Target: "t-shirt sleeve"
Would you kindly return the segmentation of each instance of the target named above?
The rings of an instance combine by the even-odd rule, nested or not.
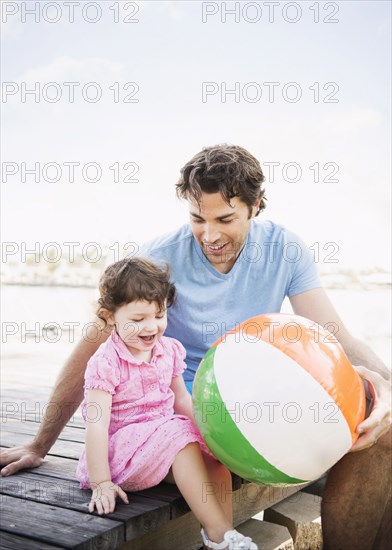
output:
[[[154,248],[152,240],[139,245],[136,250],[136,248],[133,250],[131,254],[127,254],[127,257],[135,256],[138,257],[146,257],[153,261],[155,261]]]
[[[314,258],[314,255],[302,240],[296,235],[290,233],[289,240],[286,244],[285,260],[291,264],[291,278],[288,284],[287,295],[290,297],[303,292],[317,288],[322,287]]]
[[[107,357],[101,354],[96,354],[88,362],[85,374],[85,382],[84,386],[85,390],[90,389],[101,389],[113,395],[120,381],[120,371],[119,366],[115,364]]]
[[[183,373],[186,368],[185,358],[186,354],[185,348],[183,346],[178,340],[172,339],[173,352],[174,356],[173,377],[179,376]]]
[[[148,243],[141,246],[133,255],[137,257],[142,257],[147,258],[153,262],[161,268],[166,268],[169,262],[164,259],[164,253],[162,256],[162,252],[159,248],[157,249],[152,248]]]

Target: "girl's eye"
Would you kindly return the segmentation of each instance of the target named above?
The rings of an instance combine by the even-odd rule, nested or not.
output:
[[[132,319],[129,321],[136,323],[138,323],[142,321],[144,319]]]

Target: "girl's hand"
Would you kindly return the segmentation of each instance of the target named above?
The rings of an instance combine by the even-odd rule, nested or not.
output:
[[[99,515],[110,513],[114,512],[116,498],[118,495],[124,503],[128,504],[129,502],[127,495],[118,485],[114,484],[110,479],[97,484],[93,484],[93,494],[88,508],[90,513],[92,513],[95,507]]]

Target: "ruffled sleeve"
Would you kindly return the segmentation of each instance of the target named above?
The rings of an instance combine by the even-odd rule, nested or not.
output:
[[[173,377],[178,376],[182,374],[186,368],[185,358],[186,354],[185,348],[183,346],[178,340],[172,339],[173,357],[173,362],[174,366],[173,371]]]
[[[84,386],[85,390],[90,389],[100,389],[108,392],[113,395],[117,386],[119,385],[120,379],[120,370],[119,365],[116,364],[103,354],[96,354],[88,362],[85,374],[85,382]]]

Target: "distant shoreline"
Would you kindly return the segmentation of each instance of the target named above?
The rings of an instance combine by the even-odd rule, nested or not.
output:
[[[340,281],[326,280],[330,277],[325,277],[321,276],[321,280],[323,284],[324,288],[342,290],[348,289],[353,290],[386,290],[392,288],[392,282],[382,282],[366,281],[366,279],[355,281],[350,281],[347,277],[347,281],[341,280]],[[98,284],[83,284],[56,282],[51,283],[45,282],[37,282],[8,281],[0,283],[4,287],[9,286],[31,287],[52,288],[75,288],[96,289]]]
[[[34,287],[39,287],[54,288],[52,287],[61,288],[84,288],[93,289],[97,288],[97,285],[89,284],[77,284],[55,283],[49,283],[19,282],[2,282],[1,285],[5,287],[8,286]]]

